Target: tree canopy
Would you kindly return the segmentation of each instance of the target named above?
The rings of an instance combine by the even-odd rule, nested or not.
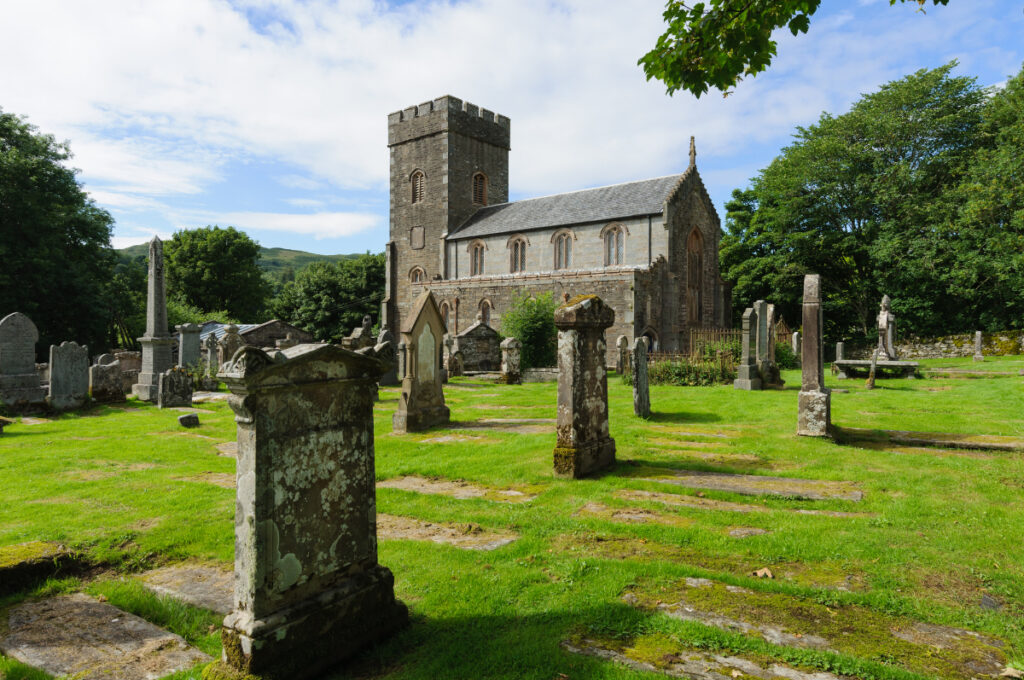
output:
[[[681,0],[668,0],[663,16],[667,29],[657,40],[655,47],[639,60],[649,81],[653,78],[663,82],[669,95],[682,88],[699,97],[712,86],[725,93],[746,76],[755,76],[767,68],[776,54],[777,44],[772,38],[773,30],[786,26],[794,36],[808,31],[811,16],[818,10],[821,0],[708,0],[704,2],[688,3]],[[915,2],[923,9],[929,0],[889,0],[889,4]],[[935,5],[946,5],[949,0],[930,0]]]
[[[41,333],[37,351],[44,356],[50,345],[71,339],[88,346],[93,353],[106,349],[108,322],[110,315],[107,287],[116,258],[109,244],[113,220],[88,197],[77,180],[76,171],[64,165],[72,156],[67,142],[57,142],[51,135],[39,133],[21,117],[0,110],[0,317],[18,310],[29,316]]]

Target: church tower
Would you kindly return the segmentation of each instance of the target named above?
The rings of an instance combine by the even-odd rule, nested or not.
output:
[[[510,147],[510,122],[508,118],[450,96],[443,97],[390,114],[388,118],[388,143],[390,154],[390,238],[386,249],[387,261],[386,293],[382,311],[386,325],[396,337],[401,329],[401,314],[431,281],[450,277],[447,237],[481,206],[508,202],[508,154]]]

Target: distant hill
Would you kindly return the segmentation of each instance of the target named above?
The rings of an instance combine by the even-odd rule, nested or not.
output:
[[[261,247],[260,267],[266,272],[276,276],[280,275],[287,267],[291,267],[296,272],[303,267],[313,262],[320,261],[339,261],[358,258],[360,254],[349,254],[323,255],[301,251],[282,248],[269,248]],[[140,257],[144,260],[148,257],[148,243],[143,243],[116,251],[122,259],[133,260]]]

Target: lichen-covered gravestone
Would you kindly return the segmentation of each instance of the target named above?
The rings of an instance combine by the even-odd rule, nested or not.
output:
[[[224,329],[224,335],[218,340],[218,361],[220,365],[233,360],[235,354],[245,343],[239,334],[237,325],[233,324],[227,324]]]
[[[125,401],[121,363],[111,354],[104,354],[97,358],[97,363],[89,368],[89,392],[92,399],[99,403],[116,403]]]
[[[35,365],[35,346],[39,336],[37,328],[27,316],[19,312],[14,312],[0,319],[0,402],[12,409],[20,409],[45,403],[46,390],[41,384]]]
[[[178,363],[177,365],[183,368],[191,368],[197,366],[200,362],[201,357],[200,344],[200,337],[201,325],[190,323],[175,326],[178,332],[179,352]]]
[[[629,339],[624,335],[620,335],[616,340],[616,372],[621,375],[630,370]]]
[[[424,291],[416,301],[402,331],[402,339],[406,346],[404,367],[405,371],[398,407],[393,416],[393,430],[397,433],[425,430],[433,426],[449,423],[451,413],[445,404],[440,373],[442,341],[445,333],[445,326],[434,297],[430,291]]]
[[[744,390],[759,390],[763,387],[758,371],[755,350],[757,339],[758,326],[756,310],[747,307],[742,316],[741,355],[740,363],[737,369],[737,377],[734,381],[734,388]]]
[[[501,353],[500,345],[502,340],[500,334],[484,322],[482,313],[477,313],[476,322],[464,331],[456,335],[455,342],[457,350],[463,353],[463,372],[487,372],[496,370],[500,367]]]
[[[517,339],[513,337],[509,337],[502,341],[500,345],[502,355],[501,366],[501,378],[503,383],[508,384],[521,384],[521,355],[522,343]]]
[[[554,451],[554,471],[556,475],[575,478],[583,477],[611,466],[615,460],[615,442],[609,435],[605,329],[614,324],[615,312],[595,295],[583,295],[571,299],[555,310],[554,319],[558,332],[558,363],[557,442]]]
[[[802,308],[803,339],[802,358],[802,381],[801,390],[798,395],[798,421],[797,434],[807,436],[829,436],[831,428],[830,413],[830,390],[824,386],[823,341],[823,318],[820,293],[820,274],[807,274],[804,279],[804,294]]]
[[[157,400],[160,380],[160,376],[174,365],[172,357],[172,346],[175,340],[168,331],[162,242],[158,237],[154,237],[149,244],[149,263],[146,320],[146,331],[144,336],[138,339],[142,347],[141,367],[137,383],[132,387],[133,392],[140,400],[153,402]]]
[[[763,387],[782,385],[783,383],[777,366],[774,361],[774,306],[763,300],[758,300],[753,304],[757,323],[756,346],[756,357],[758,372]]]
[[[642,418],[649,418],[651,413],[648,373],[647,350],[647,338],[638,336],[634,341],[630,364],[632,376],[634,414]]]
[[[158,408],[179,407],[187,407],[192,406],[193,385],[191,376],[185,369],[175,366],[161,374],[158,389],[157,402]]]
[[[48,401],[51,408],[60,411],[79,408],[88,401],[89,383],[89,361],[87,348],[69,340],[58,345],[50,345],[50,377]]]
[[[233,393],[228,402],[236,415],[238,432],[234,607],[222,626],[223,664],[268,680],[311,678],[406,624],[408,611],[394,596],[392,572],[378,564],[377,550],[372,390],[382,370],[380,362],[333,345],[303,345],[269,354],[255,347],[244,347],[219,376]]]

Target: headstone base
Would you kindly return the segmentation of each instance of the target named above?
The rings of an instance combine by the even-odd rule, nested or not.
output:
[[[23,376],[0,376],[0,402],[6,407],[14,411],[20,411],[28,408],[42,406],[46,403],[47,393],[47,388],[40,386],[38,376],[34,373]],[[17,380],[22,377],[25,380]]]
[[[450,422],[450,411],[448,407],[443,406],[427,407],[411,411],[397,410],[393,415],[393,432],[400,433],[423,431],[437,425],[443,425]]]
[[[175,340],[170,337],[143,337],[138,339],[143,348],[142,367],[138,375],[138,381],[132,388],[132,393],[141,400],[153,402],[157,401],[161,374],[174,366],[171,350]]]
[[[752,365],[742,365],[737,368],[737,377],[734,381],[734,389],[753,391],[762,389],[762,383],[757,371],[757,367]]]
[[[576,479],[582,478],[610,467],[615,464],[615,441],[611,437],[593,442],[579,447],[555,447],[554,452],[554,472],[556,476]]]
[[[798,395],[798,423],[797,434],[803,436],[810,436],[825,437],[830,436],[831,424],[830,399],[830,391],[801,391]]]
[[[394,597],[393,576],[389,569],[378,565],[361,574],[348,578],[338,587],[283,610],[263,615],[254,622],[248,613],[235,612],[226,616],[222,630],[223,658],[219,666],[228,666],[232,671],[256,675],[263,680],[298,680],[313,677],[364,648],[407,625],[408,613],[406,606]]]

